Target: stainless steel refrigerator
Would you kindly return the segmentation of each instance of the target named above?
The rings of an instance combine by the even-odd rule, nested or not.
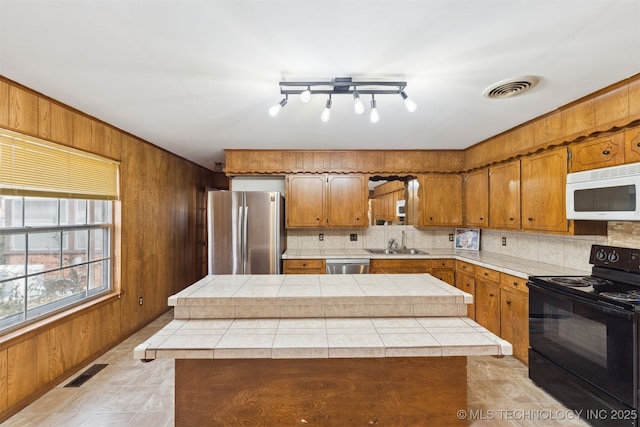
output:
[[[207,209],[208,231],[208,274],[281,274],[281,257],[286,248],[284,217],[284,197],[278,192],[246,191],[248,192],[209,191]]]

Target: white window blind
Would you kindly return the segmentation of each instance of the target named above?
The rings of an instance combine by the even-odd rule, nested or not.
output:
[[[118,162],[113,160],[0,128],[0,194],[7,195],[114,200],[118,199]]]

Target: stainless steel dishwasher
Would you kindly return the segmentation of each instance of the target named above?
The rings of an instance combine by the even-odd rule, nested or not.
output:
[[[369,259],[326,259],[326,274],[367,274],[369,271]]]

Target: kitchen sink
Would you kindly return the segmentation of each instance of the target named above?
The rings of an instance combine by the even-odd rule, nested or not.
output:
[[[374,254],[393,254],[404,255],[408,255],[429,254],[419,249],[408,248],[403,249],[395,249],[391,250],[387,249],[366,249],[369,253]]]
[[[403,249],[395,249],[391,252],[393,253],[400,254],[428,254],[428,253],[418,249],[409,248],[405,248]]]

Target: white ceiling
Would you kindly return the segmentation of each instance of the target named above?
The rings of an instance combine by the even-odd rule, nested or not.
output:
[[[0,74],[206,167],[224,159],[224,148],[328,149],[462,149],[608,85],[640,72],[640,0],[469,0],[228,0],[0,0]],[[415,113],[407,113],[398,95],[377,96],[380,123],[370,124],[367,115],[355,116],[351,96],[334,96],[331,119],[327,124],[318,120],[327,98],[316,95],[308,105],[294,97],[275,119],[266,110],[280,100],[279,80],[325,80],[348,76],[361,79],[399,79],[408,81],[406,92],[420,105]],[[490,101],[482,96],[483,89],[495,82],[520,75],[537,75],[542,80],[534,89],[518,97]]]

